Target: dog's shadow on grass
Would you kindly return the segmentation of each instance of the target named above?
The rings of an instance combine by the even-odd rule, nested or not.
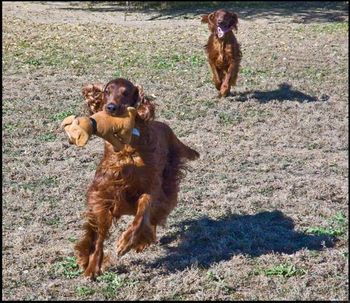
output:
[[[326,94],[319,97],[312,96],[292,88],[292,84],[284,83],[279,84],[277,89],[273,90],[265,91],[257,90],[247,91],[242,93],[238,93],[235,95],[231,94],[227,97],[233,101],[239,101],[243,102],[249,99],[254,99],[261,103],[267,103],[276,100],[281,102],[284,101],[294,101],[304,103],[319,101],[326,101],[330,98]]]
[[[171,236],[161,238],[159,242],[167,251],[166,256],[159,258],[147,266],[155,267],[164,266],[168,271],[182,270],[192,264],[196,264],[207,269],[213,263],[229,259],[234,255],[242,254],[256,257],[264,254],[275,253],[279,253],[292,254],[304,248],[312,250],[320,250],[326,247],[330,247],[334,246],[335,239],[331,237],[323,235],[313,235],[294,230],[294,223],[292,219],[286,216],[280,211],[276,210],[271,212],[267,211],[252,215],[232,215],[223,219],[215,220],[205,217],[195,220],[184,221],[181,225],[181,229],[178,233]],[[174,240],[179,240],[179,244],[175,243]]]

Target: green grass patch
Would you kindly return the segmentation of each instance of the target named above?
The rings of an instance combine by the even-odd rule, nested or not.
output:
[[[345,32],[343,33],[348,32],[349,28],[348,22],[334,22],[330,23],[326,23],[311,25],[310,27],[311,31],[313,31],[319,33],[326,33]]]
[[[35,66],[35,67],[43,65],[43,61],[39,59],[31,58],[26,60],[25,59],[24,63],[30,65]]]
[[[332,222],[330,223],[334,223],[345,228],[347,225],[347,219],[345,215],[341,212],[337,212],[336,215],[333,216],[330,221]]]
[[[68,109],[70,110],[67,110],[63,112],[57,113],[49,117],[49,120],[53,122],[60,121],[61,121],[65,118],[71,115],[75,115],[74,114],[75,111],[72,109]]]
[[[272,61],[273,60],[277,60],[278,58],[277,54],[273,53],[271,56]]]
[[[265,196],[270,197],[272,196],[274,191],[274,187],[268,186],[269,187],[264,187],[257,190],[257,192]]]
[[[22,40],[18,42],[17,47],[20,49],[25,49],[31,47],[31,46],[30,42],[29,42],[25,40]]]
[[[113,73],[113,77],[118,78],[119,78],[123,77],[123,75],[122,71],[118,69],[119,70],[117,70]]]
[[[81,275],[82,271],[83,270],[80,270],[78,265],[76,262],[76,258],[74,257],[66,257],[61,261],[56,264],[55,265],[55,269],[57,274],[64,276],[64,277],[69,279],[77,277]]]
[[[59,226],[61,222],[60,218],[53,218],[45,220],[45,223],[50,226],[58,227]]]
[[[113,298],[116,294],[119,289],[123,286],[123,280],[114,273],[110,272],[107,272],[102,275],[98,277],[97,276],[97,281],[102,282],[106,284],[101,290],[101,292],[105,297],[109,298]]]
[[[214,108],[215,108],[215,107],[217,104],[218,103],[212,100],[204,100],[202,103],[204,107],[208,108],[206,109]]]
[[[312,142],[307,144],[307,148],[308,150],[321,149],[322,147],[321,145],[315,142]]]
[[[305,231],[310,234],[322,235],[331,236],[340,236],[343,234],[343,230],[339,228],[327,227],[310,227],[305,230]]]
[[[328,226],[324,227],[320,226],[306,228],[305,232],[311,234],[329,236],[333,237],[340,236],[344,235],[346,232],[348,224],[347,223],[346,216],[341,212],[339,212],[329,220]]]
[[[240,69],[240,74],[241,74],[248,77],[265,77],[267,75],[267,71],[265,70],[258,69],[254,69],[247,67]]]
[[[83,297],[84,298],[88,296],[92,295],[96,292],[95,291],[93,288],[85,286],[78,286],[77,288],[76,286],[75,292],[79,297]]]
[[[207,273],[207,277],[209,281],[213,282],[223,290],[226,294],[230,294],[234,292],[234,288],[233,288],[226,283],[224,279],[219,276],[211,271],[208,271]]]
[[[176,115],[175,111],[171,109],[165,109],[159,112],[160,116],[166,119],[171,119],[175,117]]]
[[[153,68],[160,70],[170,69],[170,68],[174,67],[174,62],[170,62],[167,58],[163,57],[157,57],[155,60],[154,64],[153,62]]]
[[[170,56],[168,56],[158,55],[151,58],[153,62],[152,67],[158,70],[167,70],[172,69],[178,66],[179,65],[183,64],[186,66],[197,67],[202,65],[206,62],[206,58],[202,55],[193,54],[189,55],[183,54],[174,54]]]
[[[182,111],[177,114],[177,118],[180,120],[191,120],[193,121],[197,119],[200,115],[200,113],[192,111]]]
[[[251,107],[253,108],[249,108],[245,111],[244,116],[250,119],[252,118],[254,123],[259,122],[265,122],[266,120],[267,119],[272,116],[272,113],[269,111],[265,109],[259,108],[255,108]]]
[[[78,240],[77,239],[75,236],[69,236],[67,239],[69,242],[74,243]]]
[[[51,176],[49,177],[45,177],[41,179],[35,180],[25,183],[19,183],[15,182],[10,184],[10,186],[11,186],[24,189],[34,190],[39,187],[49,187],[58,186],[58,178],[55,176]]]
[[[46,177],[40,180],[40,184],[46,186],[57,186],[58,184],[58,177],[56,176],[49,176],[51,177]]]
[[[219,124],[224,125],[236,125],[242,122],[243,119],[240,113],[236,112],[237,113],[232,113],[220,112],[218,115],[219,120],[218,121]]]
[[[111,299],[109,298],[114,298],[119,290],[126,287],[132,287],[139,283],[139,281],[126,278],[121,278],[116,274],[112,272],[105,272],[104,274],[98,277],[97,276],[97,281],[100,282],[104,283],[104,285],[101,289],[101,292],[106,298]]]
[[[327,74],[327,72],[326,71],[318,70],[318,69],[314,67],[306,66],[304,69],[305,75],[312,80],[317,81],[322,81],[325,77]]]
[[[201,66],[206,63],[206,57],[205,59],[204,55],[189,55],[191,56],[187,57],[187,62],[189,62],[191,66],[197,66],[195,67]]]
[[[55,135],[51,133],[46,133],[48,134],[44,134],[39,136],[39,140],[43,142],[51,142],[56,140],[56,135]]]
[[[137,66],[138,60],[138,58],[134,57],[136,58],[126,57],[122,62],[122,67],[127,68],[128,68],[132,67]]]
[[[258,273],[261,273],[267,276],[276,276],[288,278],[294,276],[301,276],[305,274],[306,272],[304,269],[298,268],[294,265],[290,264],[281,264],[276,266],[275,266],[265,269],[258,270]]]
[[[3,126],[3,129],[10,133],[11,133],[19,128],[19,124],[17,123],[11,122],[7,122],[9,123],[5,123]]]

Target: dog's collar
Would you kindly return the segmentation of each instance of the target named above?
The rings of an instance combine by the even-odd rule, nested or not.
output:
[[[132,134],[139,137],[140,136],[140,132],[138,128],[133,128],[132,130]]]
[[[96,134],[97,130],[97,124],[96,120],[90,117],[90,121],[93,129],[93,134]]]

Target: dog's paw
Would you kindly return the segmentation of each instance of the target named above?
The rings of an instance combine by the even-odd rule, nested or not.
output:
[[[224,84],[224,85],[221,86],[220,92],[220,96],[223,97],[227,97],[229,95],[230,91],[230,86]]]
[[[101,275],[101,268],[94,263],[96,262],[90,262],[89,265],[84,272],[84,277],[91,280],[94,280],[98,277],[97,276]]]
[[[132,249],[133,249],[137,252],[141,252],[148,246],[156,241],[155,229],[150,226],[141,224],[138,228],[134,228],[134,226],[131,226],[125,231],[117,242],[116,247],[116,251],[118,256],[122,256]]]
[[[131,228],[130,228],[124,232],[119,239],[116,244],[116,252],[118,256],[122,256],[126,253],[131,249],[132,245],[131,237],[133,232]]]

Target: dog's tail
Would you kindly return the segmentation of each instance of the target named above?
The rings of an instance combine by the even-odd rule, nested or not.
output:
[[[189,147],[182,142],[177,138],[175,134],[173,134],[173,136],[170,149],[174,151],[179,157],[180,158],[185,158],[189,160],[194,160],[199,158],[200,156],[200,154],[195,150]]]
[[[195,150],[189,147],[184,144],[179,140],[180,146],[180,153],[181,157],[183,157],[189,160],[195,160],[199,158],[200,156],[200,154]]]

